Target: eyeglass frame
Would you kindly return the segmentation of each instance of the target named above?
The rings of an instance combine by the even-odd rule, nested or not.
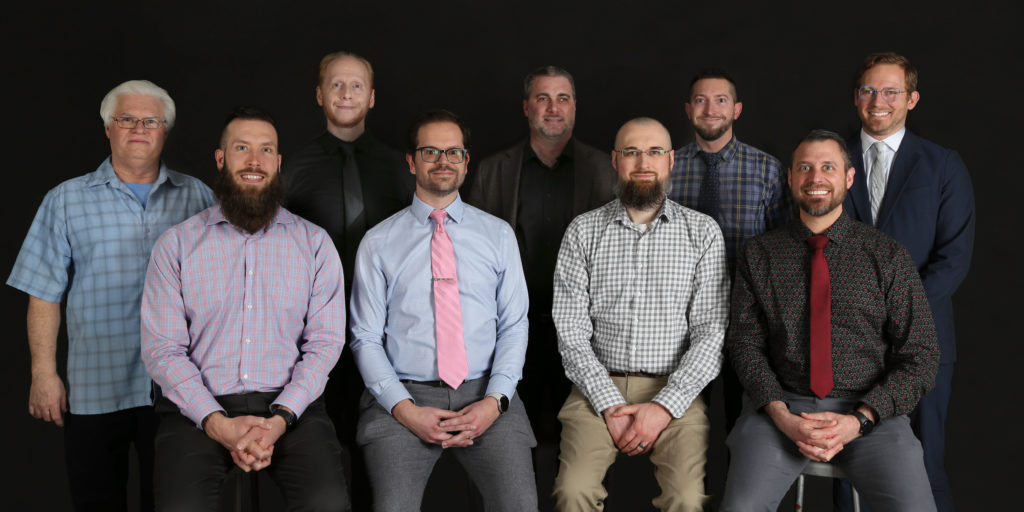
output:
[[[856,99],[860,101],[872,101],[881,92],[881,98],[887,103],[894,103],[898,99],[900,94],[911,92],[907,90],[902,90],[896,87],[882,87],[880,90],[872,86],[865,85],[857,87],[854,91]],[[890,100],[886,95],[886,91],[891,91],[896,90],[895,96]],[[870,96],[864,97],[860,91],[870,90],[871,92]]]
[[[441,154],[450,164],[459,164],[464,163],[469,156],[470,151],[466,148],[455,147],[443,149],[432,146],[422,146],[416,148],[415,151],[419,153],[422,160],[427,163],[438,163],[441,159]],[[435,150],[439,151],[437,159],[432,161],[427,159],[424,153],[425,150]],[[458,151],[462,153],[462,158],[457,162],[452,160],[448,153],[450,151]]]
[[[656,148],[650,148],[646,150],[642,150],[634,148],[626,148],[622,149],[615,149],[614,151],[619,154],[625,159],[636,158],[640,158],[640,154],[645,154],[651,158],[660,158],[672,152],[672,149]],[[634,151],[638,153],[634,155],[627,155],[626,151]]]
[[[133,116],[111,116],[112,122],[121,129],[135,129],[141,121],[143,129],[152,130],[158,129],[167,124],[167,120],[156,117],[151,117],[141,118]],[[130,126],[125,126],[122,121],[132,120]],[[156,126],[151,127],[147,126],[147,122],[155,122]]]

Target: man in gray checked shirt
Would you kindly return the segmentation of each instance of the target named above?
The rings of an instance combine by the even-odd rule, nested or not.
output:
[[[666,189],[673,160],[670,137],[663,125],[647,117],[628,121],[617,134],[611,160],[619,176],[616,200],[576,218],[566,231],[559,254],[554,279],[553,317],[559,336],[559,350],[573,389],[559,414],[562,427],[560,466],[554,490],[559,510],[599,510],[608,493],[600,482],[619,451],[630,456],[649,453],[662,494],[652,501],[661,510],[701,510],[707,500],[703,483],[709,425],[701,390],[718,374],[722,361],[721,351],[727,322],[729,281],[722,233],[714,219],[666,199]]]

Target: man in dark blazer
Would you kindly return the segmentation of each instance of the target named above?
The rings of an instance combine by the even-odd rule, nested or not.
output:
[[[556,416],[569,391],[569,383],[564,374],[557,346],[557,336],[551,316],[554,268],[565,229],[573,217],[612,201],[617,174],[610,164],[609,152],[600,151],[573,138],[576,107],[576,93],[573,77],[565,70],[552,65],[533,70],[524,80],[523,107],[530,129],[530,139],[484,159],[475,172],[470,174],[462,191],[468,203],[505,220],[514,228],[519,245],[530,297],[529,322],[529,342],[522,383],[516,391],[522,396],[538,442],[535,458],[538,492],[542,500],[549,500],[557,466],[557,449],[560,436],[560,425]]]
[[[365,130],[366,117],[375,100],[373,68],[365,58],[346,52],[334,52],[323,57],[320,63],[316,99],[323,109],[326,120],[326,131],[287,159],[282,173],[286,189],[286,206],[292,212],[324,228],[333,240],[343,263],[346,304],[350,295],[355,256],[361,239],[367,230],[411,203],[414,182],[401,153],[385,145]],[[364,387],[349,350],[345,350],[330,376],[325,393],[328,412],[338,429],[339,438],[351,454],[350,473],[352,502],[355,510],[369,510],[371,497],[362,459],[355,447],[355,426],[358,415],[358,401]]]
[[[856,173],[854,183],[843,206],[850,216],[875,227],[898,240],[907,247],[922,278],[936,326],[941,354],[939,371],[934,389],[923,397],[910,416],[913,428],[923,446],[926,467],[938,511],[953,510],[950,486],[944,468],[945,426],[956,354],[952,296],[968,272],[973,248],[975,224],[975,207],[972,183],[966,167],[958,153],[916,136],[905,128],[907,112],[916,106],[920,98],[917,88],[917,71],[908,59],[893,52],[870,55],[861,66],[854,101],[862,122],[861,134],[848,142]]]

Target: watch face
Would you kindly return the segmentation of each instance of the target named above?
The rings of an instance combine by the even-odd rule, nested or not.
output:
[[[503,395],[499,401],[501,410],[501,412],[505,412],[508,410],[509,406],[509,401],[507,397],[504,396]]]

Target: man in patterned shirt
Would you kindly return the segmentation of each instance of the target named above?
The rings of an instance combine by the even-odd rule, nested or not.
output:
[[[600,510],[608,491],[600,484],[618,452],[633,455],[650,453],[662,494],[652,502],[662,510],[701,510],[707,499],[703,483],[709,425],[700,391],[719,373],[727,314],[728,277],[721,229],[711,218],[666,199],[665,190],[673,160],[669,133],[658,121],[641,117],[625,124],[617,134],[611,162],[619,174],[618,199],[574,219],[565,234],[556,266],[553,314],[566,374],[575,386],[558,416],[562,424],[560,467],[554,491],[559,510]]]
[[[843,214],[843,199],[855,176],[843,139],[833,132],[815,130],[806,136],[795,149],[789,175],[791,193],[800,208],[800,220],[750,240],[739,254],[727,346],[732,363],[746,391],[743,412],[727,440],[732,457],[722,511],[774,511],[792,482],[810,460],[831,462],[842,469],[873,510],[936,511],[923,461],[921,445],[912,432],[907,415],[934,383],[939,359],[935,328],[921,280],[906,249],[898,241]],[[809,279],[813,252],[824,261],[829,284],[814,305],[829,304],[830,314],[811,318],[810,282],[819,283],[822,268]],[[824,349],[825,360],[811,354],[817,346]],[[822,252],[809,246],[818,243]]]
[[[156,418],[152,411],[151,384],[139,356],[141,294],[151,248],[160,233],[213,203],[213,194],[201,181],[167,168],[161,161],[162,148],[175,120],[175,104],[165,90],[146,80],[132,80],[116,86],[101,100],[100,111],[112,152],[96,171],[61,183],[48,193],[38,211],[7,283],[29,295],[28,334],[32,366],[29,411],[32,416],[64,427],[67,470],[75,510],[126,510],[130,444],[139,456],[140,510],[153,509],[152,472]],[[68,333],[67,392],[56,368],[57,341],[63,300],[66,304]]]
[[[739,141],[733,134],[733,123],[741,115],[743,103],[739,101],[734,79],[722,69],[705,69],[696,74],[691,81],[689,95],[684,109],[695,130],[695,142],[676,150],[672,174],[672,187],[668,198],[713,217],[723,230],[730,277],[733,273],[738,252],[749,238],[787,223],[791,216],[791,207],[781,165],[778,159],[760,150]],[[722,370],[721,381],[727,432],[731,429],[740,413],[742,389],[732,369],[726,365]]]
[[[229,115],[215,157],[220,171],[214,188],[220,203],[168,230],[156,243],[147,275],[142,307],[142,359],[165,395],[155,404],[160,420],[156,444],[155,497],[160,510],[217,510],[220,485],[232,462],[246,471],[267,468],[291,510],[346,510],[350,509],[341,463],[341,448],[320,394],[344,343],[345,315],[343,276],[338,252],[325,230],[279,207],[284,191],[278,174],[281,160],[273,121],[265,112],[243,107]]]

